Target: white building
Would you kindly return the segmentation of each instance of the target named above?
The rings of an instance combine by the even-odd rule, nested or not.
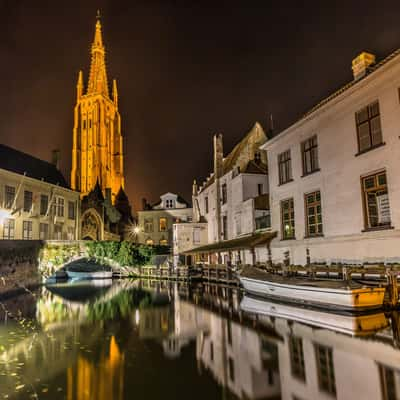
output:
[[[269,220],[268,178],[265,152],[258,149],[266,140],[266,136],[260,124],[256,122],[253,127],[225,158],[223,154],[223,148],[222,135],[214,135],[214,171],[206,181],[198,188],[195,181],[193,188],[193,210],[194,220],[193,229],[207,228],[207,240],[199,243],[186,242],[186,247],[195,248],[206,244],[221,243],[221,249],[228,245],[230,240],[248,236],[258,230],[268,229],[270,225]],[[254,256],[247,250],[227,251],[213,249],[208,252],[208,261],[213,263],[226,261],[248,263],[254,262]],[[185,234],[190,238],[195,236],[186,231]],[[217,254],[223,255],[223,261]],[[181,232],[178,227],[176,232]],[[175,241],[179,242],[179,238]]]
[[[75,240],[80,238],[80,198],[79,193],[70,189],[63,176],[56,166],[4,145],[0,145],[0,239],[11,240]]]
[[[138,223],[140,230],[138,236],[138,242],[150,245],[163,245],[172,247],[173,243],[172,233],[173,229],[173,224],[179,222],[192,222],[192,209],[188,203],[183,198],[176,194],[167,192],[160,197],[160,201],[152,205],[143,200],[143,210],[138,212]]]
[[[296,264],[306,264],[308,252],[311,261],[340,262],[357,261],[361,262],[389,260],[399,256],[400,222],[399,134],[400,128],[400,51],[397,51],[378,64],[374,64],[375,57],[364,52],[353,61],[354,80],[321,102],[297,122],[260,147],[267,151],[270,191],[272,230],[279,233],[272,243],[272,262],[283,262],[285,252],[289,252],[290,262]]]

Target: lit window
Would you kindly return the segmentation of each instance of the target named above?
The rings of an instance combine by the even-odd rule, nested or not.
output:
[[[375,102],[371,104],[358,111],[355,116],[356,118],[357,135],[358,141],[358,145],[359,153],[375,147],[382,144],[382,132],[381,127],[380,116],[379,103]]]
[[[154,245],[154,243],[153,239],[149,238],[147,238],[145,244],[150,246]]]
[[[370,228],[390,226],[391,222],[391,218],[388,193],[386,177],[386,172],[381,172],[379,173],[362,178],[362,185],[364,205],[365,215],[365,228]]]
[[[47,240],[49,237],[49,225],[46,223],[40,223],[39,232],[39,239],[42,240]]]
[[[32,221],[23,221],[23,240],[32,240]]]
[[[3,239],[13,240],[14,239],[15,231],[15,220],[13,219],[5,219],[3,223]]]
[[[159,219],[159,231],[162,232],[167,230],[167,219],[164,217],[163,217]]]
[[[160,238],[159,244],[163,246],[168,246],[168,242],[167,239],[163,238],[161,240]]]
[[[281,202],[281,214],[282,228],[281,226],[282,232],[282,239],[295,239],[295,230],[294,207],[294,199],[288,199]]]
[[[315,192],[311,193],[305,195],[306,209],[306,218],[307,236],[319,236],[323,234],[322,216],[321,199],[320,190]]]

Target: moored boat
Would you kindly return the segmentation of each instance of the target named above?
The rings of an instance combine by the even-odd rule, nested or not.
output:
[[[288,302],[307,304],[319,307],[340,310],[346,310],[358,312],[382,308],[385,292],[385,288],[379,287],[369,287],[353,281],[327,280],[311,279],[296,277],[288,277],[272,274],[254,267],[245,267],[239,274],[240,281],[247,293],[268,298],[273,298]]]

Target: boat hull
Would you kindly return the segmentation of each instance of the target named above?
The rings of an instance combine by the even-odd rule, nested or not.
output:
[[[67,271],[69,270],[66,271],[69,279],[77,280],[104,279],[112,279],[112,271],[104,271],[84,272]]]
[[[270,282],[263,280],[254,279],[241,276],[239,278],[246,292],[257,296],[261,296],[267,298],[274,298],[279,300],[288,302],[308,304],[325,308],[330,308],[338,310],[363,311],[383,308],[385,288],[372,288],[366,287],[354,289],[339,288],[328,288],[313,286],[303,286],[294,284]]]

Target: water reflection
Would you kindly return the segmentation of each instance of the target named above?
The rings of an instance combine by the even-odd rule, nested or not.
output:
[[[159,282],[123,280],[98,286],[81,282],[74,285],[57,285],[42,289],[31,301],[36,305],[36,315],[32,318],[32,306],[27,307],[25,296],[23,310],[28,310],[26,315],[16,312],[15,299],[12,304],[13,318],[8,317],[0,326],[0,398],[51,398],[72,400],[145,398],[238,399],[372,399],[400,399],[400,386],[399,316],[395,313],[386,315],[381,313],[360,317],[332,314],[244,297],[237,289],[213,285],[195,286]]]

